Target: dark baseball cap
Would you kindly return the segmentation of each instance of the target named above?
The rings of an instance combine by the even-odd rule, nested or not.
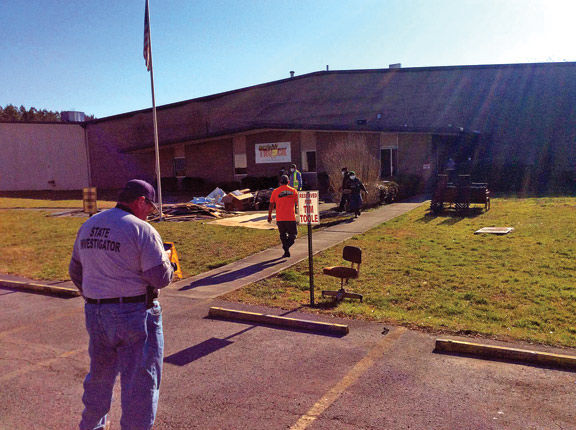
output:
[[[126,183],[123,189],[120,193],[118,200],[120,201],[129,202],[133,200],[143,196],[158,211],[157,205],[155,204],[156,194],[153,186],[147,182],[142,180],[137,179],[133,179]]]

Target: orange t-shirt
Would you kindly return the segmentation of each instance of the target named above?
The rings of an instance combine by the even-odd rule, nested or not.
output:
[[[287,185],[282,185],[275,189],[272,194],[270,199],[270,203],[275,203],[276,207],[276,221],[295,221],[295,205],[297,204],[298,198],[297,190]]]

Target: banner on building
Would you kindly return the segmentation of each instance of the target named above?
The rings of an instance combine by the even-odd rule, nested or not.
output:
[[[255,145],[255,160],[256,164],[271,163],[291,163],[291,146],[290,142],[278,142],[276,143],[263,143]]]

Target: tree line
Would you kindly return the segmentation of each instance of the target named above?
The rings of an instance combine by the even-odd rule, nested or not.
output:
[[[50,111],[46,109],[36,109],[34,106],[27,109],[22,105],[18,108],[11,104],[9,104],[4,107],[0,106],[0,121],[27,122],[62,122],[61,112],[55,111]],[[95,119],[94,115],[86,115],[85,120]]]

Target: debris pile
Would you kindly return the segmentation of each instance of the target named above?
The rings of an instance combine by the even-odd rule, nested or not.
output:
[[[246,211],[257,211],[268,210],[270,199],[273,189],[258,190],[254,192],[250,192],[250,189],[244,189],[242,190],[236,190],[228,194],[222,198],[225,209],[229,210]]]
[[[227,193],[220,188],[215,188],[211,193],[204,197],[195,197],[187,203],[162,204],[163,220],[176,222],[209,219],[217,219],[241,215],[243,211],[260,211],[268,209],[271,194],[273,190],[269,189],[252,192],[248,189],[237,190]],[[71,210],[60,211],[48,214],[47,216],[55,217],[72,216],[86,216],[82,209],[69,209]],[[159,213],[153,213],[147,219],[151,221],[156,221],[160,219]]]
[[[195,197],[190,201],[186,203],[168,204],[163,205],[163,219],[167,221],[187,221],[192,220],[222,218],[238,215],[243,211],[267,210],[269,203],[272,190],[261,190],[253,193],[248,189],[236,190],[226,194],[222,189],[217,188],[205,197]],[[154,214],[148,219],[153,220],[159,220],[159,214]]]
[[[191,202],[192,203],[202,205],[213,208],[223,208],[222,200],[226,193],[222,189],[217,187],[209,194],[205,197],[194,197]]]
[[[222,202],[226,210],[245,211],[250,210],[254,208],[254,195],[250,191],[250,189],[245,189],[241,190],[236,190],[229,193],[222,198]]]
[[[163,205],[162,209],[163,215],[163,220],[168,221],[185,221],[205,219],[216,219],[238,215],[238,213],[214,207],[210,207],[204,204],[199,204],[188,202],[189,203],[167,204]],[[148,219],[152,221],[159,219],[159,214],[155,213]]]
[[[254,195],[254,210],[260,211],[264,210],[268,210],[273,189],[267,189],[263,190],[256,191]]]

